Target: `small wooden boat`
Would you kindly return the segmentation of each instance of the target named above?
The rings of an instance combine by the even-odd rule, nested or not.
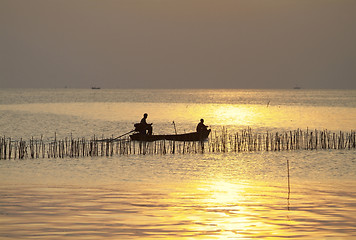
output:
[[[168,135],[149,135],[138,133],[137,133],[130,135],[131,140],[140,141],[153,141],[162,140],[181,141],[203,141],[207,139],[211,131],[210,129],[208,130],[200,133],[196,132],[182,134]]]

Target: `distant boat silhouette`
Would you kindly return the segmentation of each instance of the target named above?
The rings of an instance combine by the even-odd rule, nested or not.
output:
[[[300,88],[297,84],[293,89],[301,89],[301,86]]]
[[[102,89],[99,87],[93,87],[90,89]]]

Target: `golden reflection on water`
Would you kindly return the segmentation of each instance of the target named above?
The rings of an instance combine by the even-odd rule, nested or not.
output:
[[[254,237],[255,235],[266,236],[273,236],[274,232],[278,233],[278,218],[271,222],[267,221],[261,221],[264,216],[259,214],[269,211],[268,215],[274,215],[268,208],[272,205],[279,204],[280,199],[266,198],[265,200],[264,191],[260,187],[254,188],[248,185],[232,183],[225,181],[219,180],[215,182],[213,181],[192,187],[190,190],[197,196],[194,200],[194,205],[200,206],[204,213],[198,215],[194,208],[190,214],[194,216],[195,223],[206,222],[211,224],[204,224],[205,228],[199,230],[205,232],[212,231],[219,236],[219,239],[228,238],[234,238],[238,237],[245,238],[249,236]],[[190,215],[189,212],[184,215]]]
[[[173,120],[179,125],[195,124],[203,117],[209,126],[235,126],[243,128],[249,126],[253,128],[278,128],[295,129],[300,128],[304,129],[308,127],[311,128],[335,130],[349,130],[355,128],[356,109],[340,107],[284,106],[242,104],[194,104],[172,103],[39,103],[37,104],[23,104],[1,105],[0,110],[4,110],[28,112],[32,114],[38,113],[51,114],[55,114],[80,117],[86,119],[110,121],[121,121],[133,123],[139,121],[145,112],[149,112],[149,121],[160,124],[155,129],[163,128],[162,123],[172,123]]]
[[[213,119],[208,119],[213,122],[217,125],[242,125],[246,126],[250,125],[254,125],[258,119],[257,119],[260,114],[256,111],[256,107],[247,107],[239,105],[235,105],[221,104],[222,105],[217,105],[210,109],[205,110],[208,112],[211,111]]]
[[[355,109],[345,108],[314,107],[286,106],[241,105],[240,105],[220,104],[221,105],[206,106],[205,113],[213,113],[207,117],[210,121],[217,125],[228,126],[238,126],[264,128],[277,128],[294,129],[301,128],[339,130],[348,130],[356,128],[354,121],[356,117],[356,113]]]
[[[209,185],[205,186],[205,188],[201,188],[201,190],[208,192],[212,193],[211,194],[207,200],[208,202],[222,204],[226,205],[235,203],[241,200],[242,194],[239,193],[243,191],[244,191],[244,186],[242,185],[233,184],[222,180],[217,180],[219,181],[213,182]]]
[[[201,182],[131,183],[93,187],[59,186],[34,186],[0,187],[0,211],[0,237],[7,239],[24,239],[28,238],[45,239],[158,239],[219,239],[284,238],[288,237],[306,239],[332,237],[355,237],[356,207],[353,202],[356,196],[356,192],[349,189],[351,183],[334,185],[308,184],[294,185],[289,209],[287,198],[287,187],[284,183],[234,182],[216,178]]]

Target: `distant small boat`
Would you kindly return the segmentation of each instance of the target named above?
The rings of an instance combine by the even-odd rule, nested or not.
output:
[[[99,87],[93,87],[90,89],[102,89]]]
[[[301,89],[301,87],[297,86],[296,86],[292,89]]]
[[[138,133],[137,133],[130,135],[131,140],[140,141],[147,141],[149,142],[161,140],[181,141],[203,141],[207,139],[211,131],[211,129],[208,130],[201,133],[195,132],[182,134],[168,135],[149,135]]]

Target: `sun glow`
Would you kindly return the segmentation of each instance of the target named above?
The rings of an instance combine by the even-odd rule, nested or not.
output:
[[[255,121],[254,119],[257,117],[258,113],[255,108],[250,106],[235,105],[221,104],[223,105],[218,105],[213,108],[213,112],[214,122],[219,125],[237,125],[235,124],[244,125],[249,125]]]
[[[244,189],[243,185],[238,185],[223,181],[218,181],[214,182],[210,185],[206,186],[205,190],[211,193],[211,195],[209,199],[208,198],[208,202],[215,203],[220,205],[224,205],[235,204],[240,201],[242,196],[240,193],[244,191]]]
[[[198,209],[202,211],[197,214],[196,209],[192,209],[193,213],[189,214],[189,219],[195,222],[202,222],[204,218],[206,221],[214,224],[204,226],[193,226],[198,227],[201,232],[204,227],[204,232],[213,231],[226,238],[234,238],[242,236],[247,233],[253,235],[253,231],[258,230],[269,234],[273,233],[276,228],[273,222],[263,221],[264,216],[263,215],[267,210],[265,206],[269,204],[269,199],[264,199],[264,196],[259,197],[262,188],[255,186],[250,186],[249,183],[237,183],[216,179],[215,181],[211,181],[194,186],[190,186],[186,188],[193,192],[195,196],[200,196],[194,198],[191,204],[193,206],[199,206]],[[187,217],[186,213],[184,213],[183,219]],[[251,203],[251,198],[255,200]],[[224,228],[223,232],[219,231]]]

